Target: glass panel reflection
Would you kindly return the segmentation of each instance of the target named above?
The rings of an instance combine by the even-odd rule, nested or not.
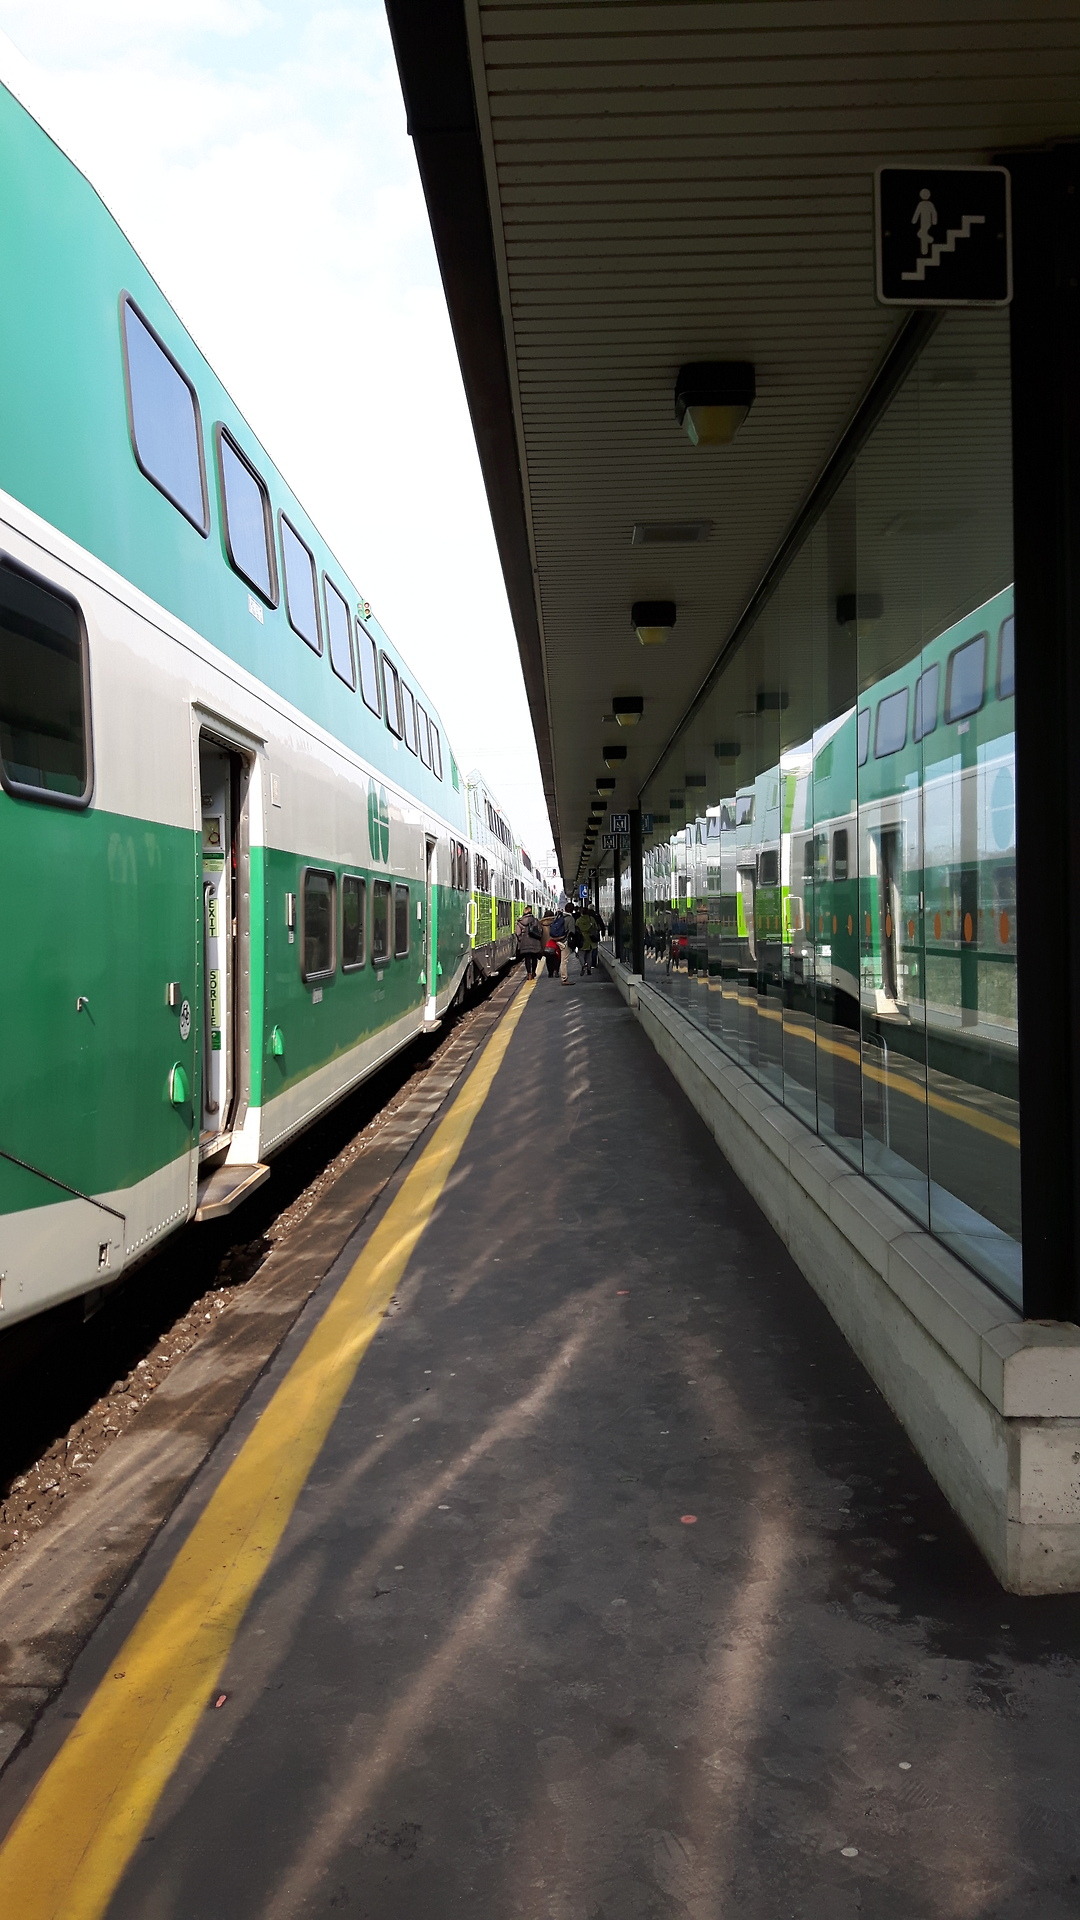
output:
[[[1007,322],[998,314],[968,312],[944,320],[774,593],[642,799],[655,828],[645,853],[646,974],[748,1071],[1010,1299],[1020,1301],[1019,1117],[1017,1104],[1015,799],[1012,702],[1014,678]]]

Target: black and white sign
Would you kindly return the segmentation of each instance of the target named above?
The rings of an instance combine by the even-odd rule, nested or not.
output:
[[[1004,167],[882,167],[876,171],[877,297],[884,304],[933,307],[1007,304],[1012,298],[1010,203],[1010,175]]]
[[[630,817],[628,813],[613,813],[609,814],[609,827],[612,834],[628,834],[630,830]]]
[[[642,831],[644,837],[652,834],[654,830],[653,814],[644,812],[642,814]]]
[[[625,852],[629,851],[629,836],[624,834],[605,832],[601,837],[603,850]]]

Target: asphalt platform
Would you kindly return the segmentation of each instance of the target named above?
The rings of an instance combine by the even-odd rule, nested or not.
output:
[[[917,1459],[893,1417],[606,978],[537,981],[485,1100],[237,1630],[223,1670],[102,1912],[111,1920],[841,1920],[1075,1920],[1080,1911],[1080,1600],[1020,1600],[1002,1593]],[[358,1236],[309,1305],[272,1369],[86,1649],[68,1685],[6,1777],[0,1824],[17,1812],[72,1728],[357,1254]]]

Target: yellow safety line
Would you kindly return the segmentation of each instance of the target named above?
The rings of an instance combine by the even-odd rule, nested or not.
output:
[[[263,1412],[116,1658],[0,1848],[0,1914],[15,1920],[100,1920],[171,1776],[206,1709],[225,1659],[349,1386],[445,1186],[498,1071],[531,989],[525,986],[482,1051],[476,1067]]]

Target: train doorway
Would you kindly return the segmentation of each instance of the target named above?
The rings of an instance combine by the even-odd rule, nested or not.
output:
[[[246,998],[241,989],[240,945],[246,932],[241,919],[241,867],[246,858],[246,812],[250,759],[205,730],[199,737],[200,845],[199,896],[200,977],[202,981],[199,1152],[200,1162],[212,1159],[229,1146],[244,1095],[248,1049]]]
[[[425,841],[425,958],[424,977],[426,985],[425,1026],[437,1025],[438,940],[437,841],[428,834]]]

